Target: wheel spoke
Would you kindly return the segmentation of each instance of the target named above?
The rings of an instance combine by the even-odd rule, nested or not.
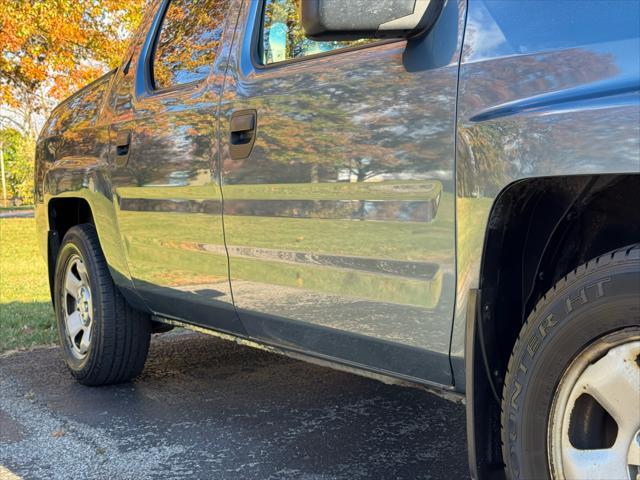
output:
[[[90,345],[91,327],[91,324],[89,324],[89,326],[85,328],[82,334],[81,341],[80,340],[79,350],[81,354],[85,354],[88,350]]]
[[[88,285],[89,284],[87,271],[85,266],[83,262],[79,259],[76,263],[76,268],[80,277],[81,281],[86,285]]]
[[[73,340],[83,328],[81,317],[79,312],[75,311],[67,317],[66,323],[69,336]]]
[[[629,449],[628,460],[628,465],[634,465],[640,467],[640,430],[636,435],[634,439],[632,440],[631,445]]]
[[[77,295],[78,291],[82,284],[82,281],[75,276],[70,269],[67,273],[65,281],[65,288],[66,292],[76,300],[77,300]]]
[[[609,449],[587,450],[581,450],[570,447],[565,448],[563,452],[563,468],[565,478],[572,480],[577,479],[607,480],[620,478],[621,479],[627,478],[627,468],[626,453],[624,448],[616,448]]]
[[[608,412],[618,424],[618,428],[629,434],[640,426],[640,368],[635,360],[640,351],[640,342],[631,342],[622,346],[612,349],[602,358],[587,368],[582,375],[580,381],[587,392],[595,398]]]

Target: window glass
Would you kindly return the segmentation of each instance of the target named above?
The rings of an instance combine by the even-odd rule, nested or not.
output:
[[[300,19],[300,2],[305,0],[266,0],[262,21],[262,37],[261,41],[262,53],[262,64],[269,64],[352,46],[366,44],[372,40],[338,41],[318,42],[306,38]]]
[[[230,0],[171,0],[166,10],[156,42],[155,51],[152,64],[153,84],[156,89],[162,89],[181,84],[193,82],[206,77],[214,60],[224,24],[224,17]]]

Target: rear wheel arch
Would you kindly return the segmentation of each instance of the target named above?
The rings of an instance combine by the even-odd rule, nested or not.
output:
[[[53,286],[56,262],[61,242],[68,230],[76,225],[85,224],[90,224],[96,227],[92,209],[88,201],[82,197],[58,197],[50,199],[47,205],[47,222],[48,226],[47,251],[47,259],[48,275],[51,294],[53,299]]]
[[[116,285],[132,307],[142,311],[150,311],[144,302],[135,291],[127,264],[122,241],[112,205],[104,202],[104,198],[100,193],[96,196],[79,194],[78,196],[53,197],[47,203],[46,213],[48,222],[47,245],[47,261],[51,296],[53,300],[53,285],[56,261],[62,240],[69,229],[77,225],[86,224],[92,225],[96,230],[112,277]]]

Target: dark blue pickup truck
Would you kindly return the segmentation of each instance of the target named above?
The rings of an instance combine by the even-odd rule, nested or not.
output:
[[[159,0],[152,2],[119,67],[73,95],[54,110],[37,143],[36,212],[40,245],[47,262],[62,351],[72,375],[82,384],[97,385],[128,381],[143,370],[151,333],[180,326],[385,381],[421,387],[466,404],[470,466],[473,478],[546,479],[640,479],[640,5],[637,1],[453,0]]]

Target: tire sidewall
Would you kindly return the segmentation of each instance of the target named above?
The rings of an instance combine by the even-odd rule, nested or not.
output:
[[[605,335],[626,328],[640,325],[640,307],[638,297],[640,274],[637,267],[633,268],[623,265],[617,265],[588,273],[560,289],[551,291],[543,305],[533,313],[521,335],[509,369],[503,400],[503,451],[508,471],[513,479],[538,479],[551,478],[549,468],[547,439],[549,418],[555,393],[564,373],[573,360],[589,345]]]
[[[100,307],[101,303],[99,279],[96,274],[97,269],[96,260],[91,250],[90,245],[81,227],[73,227],[68,231],[63,240],[57,260],[54,281],[54,293],[55,297],[54,304],[59,341],[64,354],[64,360],[74,377],[81,379],[88,375],[98,355],[99,345],[104,323]],[[93,326],[89,348],[86,356],[82,359],[76,358],[72,353],[66,333],[63,298],[65,276],[67,264],[73,255],[78,255],[84,263],[87,271],[92,299],[92,312]]]

